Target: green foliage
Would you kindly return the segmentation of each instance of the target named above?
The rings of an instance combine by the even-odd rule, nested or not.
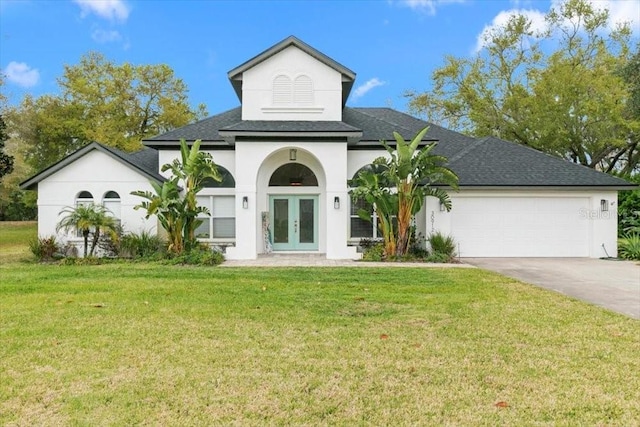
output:
[[[434,71],[432,89],[424,93],[409,93],[411,110],[426,115],[430,121],[477,136],[493,136],[516,142],[577,163],[609,172],[619,170],[629,173],[638,167],[640,118],[633,106],[636,99],[631,93],[634,83],[638,91],[636,68],[625,68],[632,60],[629,50],[631,32],[628,25],[610,29],[608,12],[595,9],[588,0],[569,0],[553,6],[546,17],[547,29],[541,32],[535,30],[530,19],[523,15],[514,15],[501,28],[485,33],[482,48],[474,57],[446,57],[444,66]]]
[[[143,259],[152,258],[157,256],[163,252],[166,246],[166,242],[160,237],[147,231],[143,231],[139,233],[129,233],[125,234],[120,238],[119,255],[126,258]]]
[[[0,200],[0,220],[9,221],[26,221],[35,220],[37,217],[37,194],[32,191],[25,191],[17,189],[10,192],[8,200]]]
[[[85,257],[65,257],[60,260],[60,265],[76,266],[99,265],[104,264],[106,260],[105,259],[89,255]]]
[[[4,120],[2,114],[0,114],[0,182],[3,177],[13,171],[14,162],[14,158],[4,152],[5,142],[9,139],[6,130],[6,125]]]
[[[455,240],[450,236],[445,235],[439,232],[429,234],[428,239],[427,239],[431,248],[432,252],[436,252],[450,255],[455,256],[456,247]]]
[[[627,234],[632,233],[640,233],[640,189],[620,191],[618,195],[618,237],[622,237]],[[630,176],[621,176],[629,181],[640,185],[640,174]]]
[[[640,233],[630,233],[618,239],[618,256],[621,258],[631,260],[640,260]]]
[[[30,251],[36,258],[39,262],[50,261],[62,257],[61,252],[61,246],[57,241],[55,236],[48,236],[46,237],[39,237],[30,239],[28,243]]]
[[[197,193],[202,190],[204,181],[209,178],[218,181],[222,179],[210,154],[199,150],[200,140],[195,141],[190,148],[184,138],[181,142],[181,157],[161,167],[162,172],[171,171],[172,175],[170,179],[161,184],[150,182],[156,194],[146,191],[135,191],[130,194],[147,199],[133,208],[147,210],[146,219],[155,214],[167,234],[169,239],[168,250],[177,254],[187,251],[198,244],[195,231],[201,222],[197,217],[202,214],[209,214],[208,209],[197,205]]]
[[[424,259],[425,262],[436,263],[451,263],[453,259],[454,258],[446,254],[438,252],[434,252],[426,256]]]
[[[205,245],[197,245],[189,250],[177,255],[166,258],[165,263],[172,265],[191,265],[214,266],[221,264],[224,260],[224,256],[221,252],[212,249]]]
[[[165,64],[149,65],[116,64],[97,52],[90,52],[81,58],[78,64],[65,66],[63,74],[58,80],[61,95],[44,95],[38,98],[26,96],[18,107],[11,109],[10,131],[24,144],[26,161],[36,170],[41,170],[88,143],[95,141],[127,151],[132,151],[140,148],[142,139],[185,125],[205,116],[206,112],[202,105],[196,110],[191,109],[187,96],[188,89],[182,80],[176,77],[172,69]]]
[[[423,128],[410,141],[406,141],[399,133],[394,132],[396,143],[394,148],[383,140],[382,143],[390,156],[374,159],[375,170],[362,170],[350,185],[355,188],[351,192],[353,200],[364,199],[368,203],[375,206],[381,232],[384,239],[386,256],[406,256],[411,245],[411,222],[416,213],[421,209],[427,196],[435,197],[450,211],[452,202],[444,189],[432,187],[434,184],[447,185],[453,188],[457,188],[458,177],[446,166],[447,158],[431,153],[436,144],[430,144],[422,148],[418,147],[429,128]],[[358,212],[366,219],[370,219],[367,212]]]
[[[385,260],[385,245],[382,243],[378,243],[371,246],[364,248],[362,259],[364,261],[373,261],[377,262]]]
[[[116,230],[116,223],[112,216],[110,216],[107,209],[101,205],[90,204],[86,205],[79,205],[75,207],[66,207],[60,213],[63,217],[57,225],[57,231],[63,230],[66,232],[77,230],[82,234],[84,245],[84,257],[90,256],[94,256],[95,249],[101,234],[109,234],[115,237]],[[90,235],[92,237],[90,250],[88,253],[88,243]]]
[[[442,256],[447,258],[447,261],[453,259],[456,255],[457,250],[456,245],[455,239],[451,236],[445,235],[439,232],[429,234],[427,240],[431,249],[431,255],[437,257],[441,255]]]

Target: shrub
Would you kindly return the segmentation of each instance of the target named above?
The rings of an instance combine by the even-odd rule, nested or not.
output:
[[[370,246],[365,249],[363,254],[362,261],[374,261],[378,262],[384,260],[384,243],[377,243],[374,245]]]
[[[59,244],[56,240],[56,236],[48,236],[46,237],[40,237],[33,239],[29,241],[29,248],[38,261],[50,261],[62,257],[61,253],[61,248]]]
[[[411,241],[411,246],[410,244],[408,255],[410,255],[410,258],[422,259],[428,257],[428,252],[425,246],[425,239],[423,233],[415,233],[415,227],[412,227],[412,233],[413,235]]]
[[[435,252],[423,258],[425,262],[436,263],[448,263],[452,261],[453,257],[449,255],[443,253],[437,252]]]
[[[165,243],[162,238],[147,231],[143,231],[138,234],[133,233],[121,235],[119,244],[119,255],[124,257],[137,258],[152,258],[157,257],[160,253],[164,252],[165,247]]]
[[[116,257],[120,255],[120,242],[124,234],[124,230],[121,224],[117,223],[114,228],[114,233],[105,233],[101,234],[98,240],[97,246],[101,251],[101,256],[112,257]]]
[[[173,265],[206,265],[213,266],[221,264],[224,260],[224,255],[220,252],[216,250],[213,250],[206,245],[199,245],[181,254],[167,258],[166,263]]]
[[[450,258],[456,257],[456,243],[453,237],[437,232],[438,233],[433,233],[428,237],[428,241],[430,245],[432,255],[437,253],[446,255]]]
[[[76,265],[80,266],[91,265],[99,265],[103,264],[106,260],[105,259],[93,256],[88,256],[86,257],[69,257],[63,258],[60,262],[61,265]]]
[[[631,260],[640,260],[640,234],[628,234],[618,240],[618,254],[620,258]]]

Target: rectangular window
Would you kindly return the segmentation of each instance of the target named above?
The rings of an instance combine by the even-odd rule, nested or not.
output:
[[[114,219],[118,228],[121,224],[121,204],[120,199],[107,199],[103,201],[103,205],[107,210],[107,215],[112,216]]]
[[[351,238],[377,238],[377,218],[372,205],[367,203],[364,199],[361,199],[356,201],[351,200],[350,225],[350,230]],[[364,209],[370,212],[372,216],[372,222],[359,217],[358,210]]]
[[[203,221],[196,230],[196,237],[200,239],[230,239],[235,238],[235,196],[198,196],[197,201],[199,206],[204,206],[208,208],[211,216],[201,216],[197,218]]]

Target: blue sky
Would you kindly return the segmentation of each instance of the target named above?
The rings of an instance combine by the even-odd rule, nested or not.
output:
[[[174,1],[130,0],[0,0],[0,67],[5,77],[3,92],[11,103],[17,103],[27,92],[36,96],[57,91],[56,79],[62,75],[64,65],[76,65],[82,55],[92,50],[100,52],[115,63],[150,64],[166,63],[188,85],[191,105],[204,103],[212,115],[237,106],[239,102],[227,79],[228,71],[290,35],[294,35],[355,72],[358,76],[348,106],[389,106],[405,112],[407,103],[402,94],[408,90],[423,90],[429,87],[431,72],[443,63],[445,55],[470,56],[480,48],[478,37],[485,30],[504,21],[512,10],[523,11],[537,23],[552,4],[561,1],[493,0],[265,1],[215,1],[193,0]],[[636,41],[640,33],[640,0],[591,0],[596,6],[610,9],[613,20],[631,21]]]

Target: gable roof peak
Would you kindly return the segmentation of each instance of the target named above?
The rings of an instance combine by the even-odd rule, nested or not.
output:
[[[242,102],[242,87],[243,73],[268,59],[289,47],[294,46],[322,63],[340,73],[342,80],[342,97],[344,106],[356,78],[356,73],[291,34],[286,38],[236,67],[228,72],[228,77],[240,101]]]

